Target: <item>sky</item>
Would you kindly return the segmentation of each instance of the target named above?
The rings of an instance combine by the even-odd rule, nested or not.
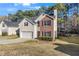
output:
[[[16,13],[17,10],[34,10],[38,9],[42,6],[47,6],[45,7],[50,6],[54,6],[56,4],[52,3],[0,3],[0,16],[6,16],[10,13]]]

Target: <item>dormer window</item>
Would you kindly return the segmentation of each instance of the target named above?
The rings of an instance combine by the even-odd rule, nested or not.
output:
[[[5,24],[2,24],[2,27],[5,27]]]
[[[25,21],[24,26],[28,26],[28,22],[26,22]]]

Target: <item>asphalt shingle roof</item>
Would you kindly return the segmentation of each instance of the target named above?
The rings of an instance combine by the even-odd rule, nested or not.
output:
[[[5,24],[9,27],[18,27],[20,22],[24,19],[21,19],[21,20],[15,22],[15,21],[3,20],[0,21],[1,24],[2,21],[5,22]],[[25,20],[26,20],[32,24],[35,24],[34,20],[31,19],[31,20],[27,18],[25,18]]]
[[[18,27],[18,23],[16,22],[8,21],[4,21],[7,26],[10,27]]]
[[[4,20],[0,20],[0,24],[2,21],[4,21],[7,26],[10,27],[18,27],[20,22],[24,19],[20,19],[17,21],[13,21],[4,19]],[[32,24],[35,24],[35,20],[39,17],[37,15],[36,17],[32,17],[28,19],[29,18],[23,18]],[[49,15],[51,14],[42,13],[51,18],[53,18]],[[41,15],[41,17],[42,17],[42,16]]]

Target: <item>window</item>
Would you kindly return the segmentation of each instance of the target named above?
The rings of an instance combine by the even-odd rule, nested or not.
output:
[[[48,21],[44,21],[44,25],[47,26],[49,26],[50,25],[51,27],[51,20],[46,20]]]
[[[39,28],[40,23],[38,20],[38,26]]]
[[[49,32],[44,32],[44,36],[50,36],[51,38],[51,31]]]
[[[42,22],[42,27],[43,25],[43,20]]]
[[[5,24],[3,24],[2,27],[5,27]]]
[[[40,31],[38,31],[38,38],[40,35]]]
[[[28,26],[28,22],[26,22],[25,21],[24,26]]]

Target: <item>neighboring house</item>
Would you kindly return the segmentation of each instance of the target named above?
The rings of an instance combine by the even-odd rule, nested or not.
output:
[[[17,24],[10,21],[7,21],[3,20],[5,21],[0,21],[0,35],[1,35],[5,32],[9,35],[16,35],[17,34],[16,30],[18,29],[18,25],[15,25]]]
[[[47,14],[42,14],[36,19],[32,19],[34,20],[26,18],[22,20],[20,20],[16,22],[8,21],[9,20],[5,21],[6,20],[0,21],[0,35],[1,35],[5,32],[7,32],[8,35],[19,35],[21,39],[22,38],[27,38],[32,39],[33,38],[34,39],[38,37],[47,36],[53,37],[53,38],[57,37],[57,12],[55,9],[54,13],[55,14],[51,16]]]
[[[18,22],[6,21],[4,20],[0,22],[0,35],[3,35],[4,32],[8,33],[6,34],[9,35],[19,35],[21,39],[22,38],[34,38],[34,26],[35,22],[33,22],[33,21],[26,18],[25,19],[17,21]]]

